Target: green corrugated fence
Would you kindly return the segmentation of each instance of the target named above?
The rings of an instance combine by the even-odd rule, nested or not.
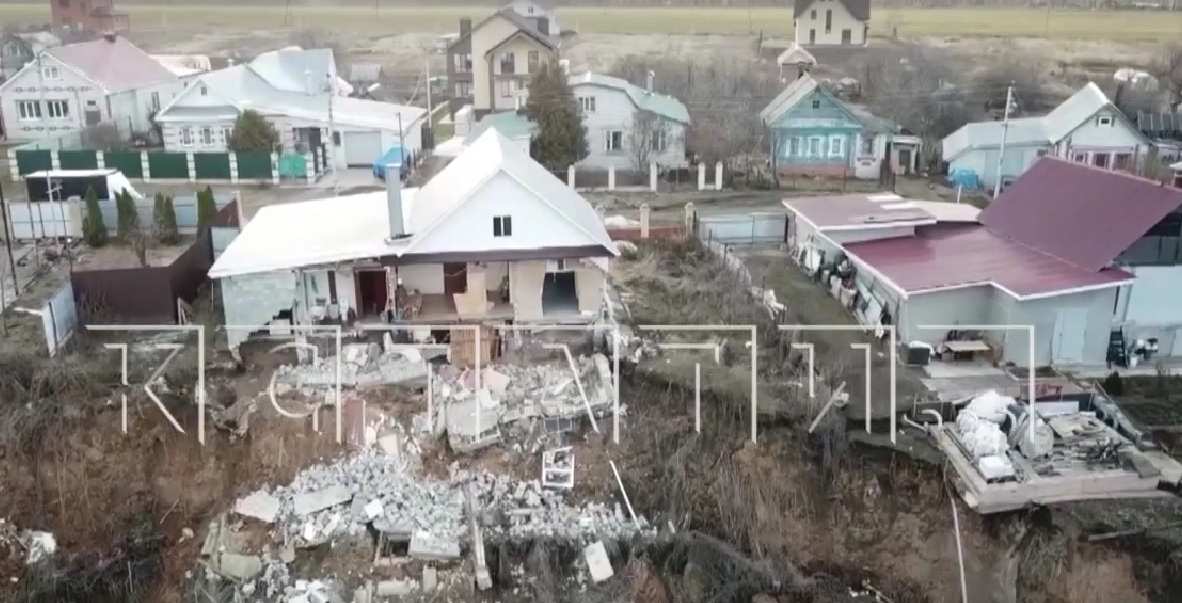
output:
[[[231,175],[229,155],[225,153],[194,153],[194,167],[196,174],[196,178],[200,180],[229,180]]]
[[[64,170],[88,170],[97,169],[98,165],[97,158],[97,152],[93,150],[62,150],[58,152],[60,168]]]
[[[238,171],[239,179],[246,180],[269,180],[273,178],[271,159],[271,153],[264,151],[239,151],[237,154]]]
[[[128,151],[111,151],[104,154],[105,167],[116,169],[123,173],[126,177],[134,179],[140,179],[143,175],[141,153]]]
[[[295,154],[285,154],[280,156],[279,161],[279,174],[281,178],[306,178],[308,171],[307,161],[303,155]]]
[[[51,151],[47,150],[16,150],[16,158],[19,174],[23,175],[42,170],[48,170],[52,169],[52,162]]]
[[[184,153],[149,152],[148,154],[150,175],[152,179],[189,179],[187,157]]]

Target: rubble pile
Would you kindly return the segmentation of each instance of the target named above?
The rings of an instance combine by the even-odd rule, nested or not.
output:
[[[489,541],[544,539],[583,543],[599,539],[624,540],[638,536],[654,537],[656,532],[642,516],[635,523],[630,520],[618,503],[611,506],[601,503],[588,503],[577,507],[566,504],[564,493],[542,488],[539,480],[517,481],[502,475],[483,473],[473,475],[453,467],[454,474],[453,481],[473,481],[479,522],[487,531]]]
[[[346,345],[341,348],[340,377],[342,386],[353,387],[366,387],[384,385],[426,385],[427,368],[422,355],[416,348],[391,345],[384,348],[376,343]],[[337,356],[331,355],[321,358],[315,358],[307,364],[281,366],[276,369],[275,379],[276,394],[281,395],[292,390],[297,390],[309,395],[311,388],[333,387],[337,382]]]

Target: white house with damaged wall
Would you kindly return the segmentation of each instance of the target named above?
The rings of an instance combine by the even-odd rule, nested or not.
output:
[[[328,49],[305,50],[295,47],[262,53],[248,64],[237,65],[198,76],[185,92],[165,107],[155,119],[163,128],[165,149],[176,152],[225,152],[235,121],[242,112],[249,109],[259,112],[276,128],[283,152],[318,152],[322,145],[328,149],[328,163],[342,167],[369,167],[393,147],[401,144],[408,156],[417,158],[422,151],[421,132],[427,118],[425,109],[350,97],[352,87],[338,77],[332,51]]]
[[[591,321],[601,313],[609,261],[619,254],[596,211],[580,196],[494,130],[489,130],[422,188],[402,190],[397,179],[387,179],[387,191],[264,207],[214,263],[208,275],[220,283],[226,325],[256,325],[262,331],[277,325],[343,323],[358,321],[434,324],[485,321],[580,323]],[[230,332],[229,347],[236,348],[250,333]]]

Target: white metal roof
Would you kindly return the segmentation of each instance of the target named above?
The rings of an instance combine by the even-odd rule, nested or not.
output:
[[[587,72],[582,74],[569,77],[569,82],[572,87],[584,85],[597,86],[623,91],[638,109],[650,112],[684,124],[690,124],[690,118],[688,110],[680,100],[672,96],[653,92],[620,78]]]
[[[800,99],[817,88],[817,82],[810,74],[804,73],[797,79],[787,85],[784,90],[767,105],[759,114],[761,121],[765,124],[769,124],[775,121],[786,111],[796,104]]]
[[[618,253],[598,215],[585,199],[527,156],[494,130],[489,130],[422,188],[402,190],[403,220],[410,237],[388,243],[389,224],[385,191],[270,206],[260,209],[237,237],[218,258],[209,272],[211,279],[383,256],[402,256],[414,252],[417,244],[429,237],[432,230],[446,221],[493,177],[505,173],[587,236],[568,242],[573,246],[600,244],[614,254]],[[528,200],[507,198],[502,201],[508,209]],[[466,241],[455,241],[456,250],[464,250]]]
[[[133,198],[143,198],[142,194],[135,190],[130,181],[123,173],[116,169],[109,168],[105,169],[83,170],[45,170],[28,173],[22,177],[27,178],[40,179],[47,178],[51,179],[58,178],[74,178],[105,177],[107,184],[107,190],[112,193],[123,191],[129,192]]]

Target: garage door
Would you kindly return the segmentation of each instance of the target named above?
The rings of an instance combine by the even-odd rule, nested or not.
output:
[[[368,167],[382,155],[380,132],[373,131],[371,132],[346,132],[344,136],[345,148],[345,156],[347,165],[351,167]]]

